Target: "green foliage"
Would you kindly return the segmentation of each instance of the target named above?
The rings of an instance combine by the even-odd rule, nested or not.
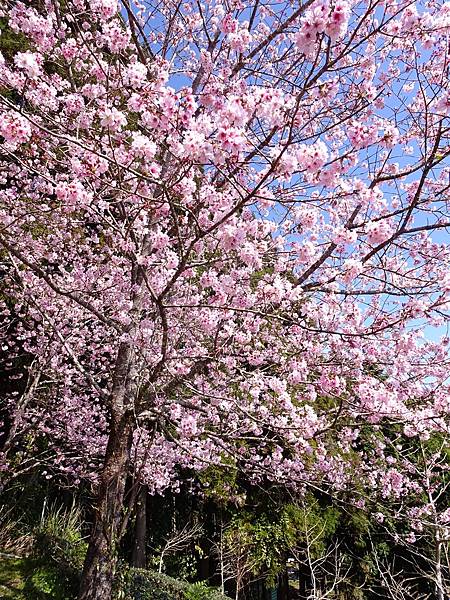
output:
[[[176,575],[177,578],[186,579],[195,579],[197,572],[198,554],[188,550],[184,550],[183,552],[169,555],[165,561],[165,572]]]
[[[54,596],[55,589],[58,584],[58,573],[55,568],[47,567],[48,568],[42,567],[35,570],[30,579],[34,593],[33,595]]]
[[[22,600],[71,600],[76,598],[81,570],[87,546],[82,534],[83,516],[79,507],[65,508],[59,503],[50,503],[47,497],[58,497],[48,482],[40,480],[38,471],[23,481],[18,480],[3,494],[4,506],[0,511],[0,598]]]
[[[16,600],[26,600],[22,593],[26,577],[27,569],[26,560],[22,559],[10,558],[2,557],[0,561],[0,597],[3,600],[9,600],[14,598]]]
[[[286,530],[286,536],[290,548],[300,545],[308,545],[312,559],[317,558],[325,552],[327,542],[335,532],[339,524],[340,514],[338,510],[332,506],[326,506],[322,507],[313,497],[308,497],[300,504],[288,504],[284,507],[282,515],[282,521]]]
[[[74,600],[76,596],[76,587],[72,586],[73,582],[68,580],[67,573],[57,565],[45,565],[38,559],[25,558],[17,559],[4,559],[0,560],[0,599],[5,600]]]
[[[189,585],[185,592],[185,598],[188,600],[211,600],[211,594],[215,592],[214,588],[209,587],[205,582],[201,581]]]
[[[203,484],[203,492],[206,497],[211,498],[220,505],[225,505],[230,501],[230,496],[237,497],[239,493],[237,478],[238,472],[234,458],[224,454],[221,456],[221,466],[210,466],[198,474],[199,481]],[[222,465],[229,465],[231,468],[224,468]]]
[[[209,587],[203,582],[193,584],[151,571],[140,569],[132,569],[126,570],[122,569],[119,574],[116,583],[115,600],[228,600],[227,597],[222,595],[213,588]]]
[[[261,269],[253,272],[252,272],[250,280],[252,290],[256,290],[257,286],[258,286],[259,282],[263,280],[264,276],[273,274],[275,269],[271,266],[266,266]]]
[[[9,26],[5,17],[0,17],[0,50],[6,59],[12,59],[17,52],[22,51],[22,52],[30,48],[29,39],[24,34],[13,31]]]
[[[116,600],[185,600],[184,591],[185,585],[180,581],[163,574],[158,573],[141,569],[121,569],[118,576],[116,584],[117,585],[116,596]]]
[[[77,580],[74,580],[71,573],[57,565],[43,565],[34,569],[31,575],[27,580],[24,587],[24,592],[27,599],[32,600],[71,600],[76,598]]]
[[[39,556],[44,556],[56,564],[64,566],[75,571],[81,570],[87,548],[87,544],[81,533],[82,523],[82,514],[80,508],[74,505],[69,509],[65,509],[60,506],[53,505],[48,508],[45,506],[42,513],[41,520],[35,531],[35,553]]]
[[[82,564],[87,547],[81,533],[82,517],[80,509],[74,506],[69,509],[54,505],[48,506],[44,505],[40,521],[36,527],[29,533],[34,539],[32,554],[29,558],[24,558],[15,564],[16,573],[20,575],[20,584],[18,589],[23,590],[23,597],[29,600],[71,600],[76,598]]]
[[[308,546],[310,555],[313,559],[318,558],[326,551],[327,542],[335,532],[338,526],[340,515],[338,510],[331,506],[321,507],[315,499],[309,498],[301,504],[288,503],[274,508],[267,507],[265,512],[260,513],[241,511],[237,512],[225,530],[224,538],[225,546],[236,555],[241,554],[241,561],[244,555],[254,575],[265,573],[268,585],[275,585],[278,575],[285,569],[286,557],[295,549],[302,548]]]
[[[266,514],[255,517],[247,512],[235,516],[225,531],[224,540],[226,548],[242,563],[244,558],[255,575],[261,572],[266,572],[270,584],[274,582],[278,573],[284,568],[283,556],[287,549],[286,538],[286,532],[282,521],[271,521]]]

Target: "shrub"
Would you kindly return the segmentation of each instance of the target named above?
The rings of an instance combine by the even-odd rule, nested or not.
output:
[[[185,597],[189,600],[211,600],[211,594],[217,594],[216,589],[209,587],[205,582],[197,582],[189,585],[185,591]]]
[[[87,548],[87,544],[81,533],[82,523],[82,517],[81,510],[75,505],[69,509],[52,505],[48,508],[44,507],[39,525],[35,528],[35,538],[34,553],[38,556],[74,571],[81,570]]]
[[[30,577],[27,578],[24,588],[24,593],[27,600],[70,600],[76,598],[76,590],[77,580],[72,572],[67,571],[67,570],[56,565],[42,565],[34,568]]]
[[[120,573],[117,583],[116,596],[116,600],[230,600],[214,589],[209,587],[203,582],[191,584],[185,581],[175,579],[166,575],[142,569],[129,569]]]
[[[121,579],[117,598],[121,600],[185,600],[184,589],[187,584],[165,575],[142,569],[131,569],[121,573]]]
[[[34,531],[35,542],[33,549],[33,558],[35,565],[31,576],[27,579],[25,590],[28,598],[35,600],[69,600],[76,597],[82,565],[87,548],[87,544],[82,535],[82,515],[79,507],[73,506],[69,509],[54,505],[44,505],[40,521]]]

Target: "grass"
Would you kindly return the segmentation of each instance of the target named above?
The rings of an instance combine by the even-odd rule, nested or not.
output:
[[[74,594],[67,587],[67,575],[55,565],[44,564],[39,559],[31,558],[11,558],[4,554],[0,553],[0,600],[73,600]]]
[[[76,595],[75,589],[78,588],[78,577],[83,561],[87,545],[81,533],[81,511],[75,506],[69,509],[52,505],[45,505],[38,524],[24,535],[20,523],[10,519],[10,512],[0,509],[0,600],[72,600]]]
[[[26,580],[30,575],[32,571],[32,565],[30,559],[14,558],[10,558],[0,555],[0,598],[3,600],[15,599],[16,600],[26,600],[26,599],[22,592],[23,592]]]

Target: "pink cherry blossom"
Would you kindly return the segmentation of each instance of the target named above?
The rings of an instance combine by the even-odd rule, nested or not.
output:
[[[4,137],[6,141],[13,143],[23,144],[29,141],[32,133],[31,126],[25,117],[21,116],[14,112],[3,113],[0,123],[0,134]]]

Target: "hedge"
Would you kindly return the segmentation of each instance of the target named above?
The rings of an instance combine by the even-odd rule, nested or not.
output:
[[[116,585],[116,600],[230,600],[228,597],[223,595],[214,588],[208,587],[204,582],[191,584],[182,580],[178,580],[163,574],[143,569],[131,569],[121,572]]]

